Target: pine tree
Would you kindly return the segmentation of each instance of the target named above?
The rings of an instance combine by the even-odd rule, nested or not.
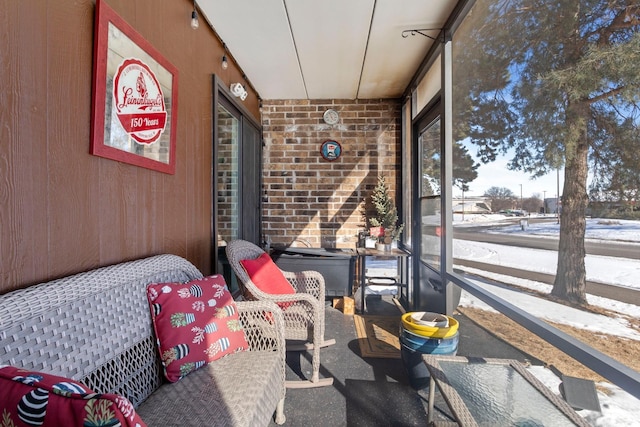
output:
[[[507,168],[529,173],[534,177],[564,168],[564,185],[558,195],[561,203],[558,260],[552,295],[577,304],[586,304],[585,232],[589,182],[603,184],[603,189],[616,190],[615,172],[624,171],[623,183],[632,174],[638,175],[638,163],[633,155],[638,151],[640,108],[638,101],[640,50],[640,8],[637,2],[620,0],[565,0],[556,2],[544,0],[477,0],[464,22],[456,30],[453,45],[453,117],[455,141],[469,141],[477,146],[477,152],[483,163],[494,161],[499,154],[514,153]]]
[[[390,195],[389,189],[386,183],[385,177],[379,174],[377,184],[371,196],[371,200],[376,212],[375,216],[369,218],[369,222],[372,227],[382,227],[385,233],[380,233],[378,237],[379,242],[389,244],[398,238],[403,229],[403,225],[397,225],[398,217],[396,205]]]

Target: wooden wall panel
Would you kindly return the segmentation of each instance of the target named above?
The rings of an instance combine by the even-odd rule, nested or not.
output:
[[[58,277],[94,266],[100,262],[98,241],[100,228],[96,226],[99,176],[88,153],[87,146],[91,131],[87,125],[90,121],[92,58],[93,40],[82,36],[92,32],[93,3],[88,0],[72,2],[47,3],[47,28],[51,29],[48,33],[46,63],[49,102],[47,112],[47,163],[49,186],[49,203],[48,207],[50,226],[48,232],[49,247],[48,262],[48,276]]]
[[[46,34],[31,30],[31,25],[38,27],[46,25],[46,8],[32,2],[18,2],[7,0],[0,3],[0,7],[11,12],[7,14],[0,14],[0,74],[2,83],[0,89],[0,254],[1,281],[10,289],[18,287],[21,282],[30,283],[38,279],[44,261],[39,255],[40,251],[47,248],[47,220],[41,213],[46,212],[47,201],[46,158],[46,128],[47,100],[46,59],[35,63],[23,54],[28,45],[35,58],[46,58]],[[30,26],[19,26],[12,22],[12,15],[27,18],[31,21]]]
[[[207,69],[215,69],[214,59],[216,55],[207,54],[208,50],[203,38],[196,38],[192,44],[186,49],[182,49],[183,60],[191,65],[186,70],[185,79],[199,83],[185,88],[185,95],[190,101],[187,107],[181,112],[185,114],[185,121],[190,116],[201,125],[186,128],[185,143],[189,164],[199,166],[187,170],[187,185],[191,190],[187,192],[187,204],[193,207],[195,212],[200,211],[210,212],[212,199],[211,176],[212,149],[211,142],[207,144],[193,144],[194,141],[211,140],[211,121],[211,105],[212,99],[211,74],[206,72]],[[190,215],[187,232],[189,235],[187,251],[191,256],[199,257],[206,253],[210,254],[210,245],[211,225],[210,216],[198,215]],[[210,31],[207,27],[202,27],[197,30]],[[211,260],[200,259],[199,262],[205,262],[210,263]],[[204,237],[205,232],[209,232],[209,238]]]
[[[239,80],[241,73],[232,62],[224,73],[220,66],[223,48],[215,33],[203,22],[196,32],[189,27],[192,0],[176,0],[158,5],[157,0],[108,0],[108,4],[169,60],[179,71],[176,175],[170,175],[89,155],[92,92],[93,36],[95,0],[46,0],[30,1],[0,0],[0,70],[2,83],[0,91],[0,293],[91,268],[160,253],[174,253],[186,257],[206,274],[212,273],[210,240],[212,139],[211,104],[211,73],[218,73],[226,85]],[[258,121],[257,94],[250,92],[247,105]]]

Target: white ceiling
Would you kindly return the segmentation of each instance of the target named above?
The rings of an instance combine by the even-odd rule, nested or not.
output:
[[[402,37],[403,31],[413,29],[441,29],[459,0],[196,0],[201,12],[213,27],[263,99],[359,99],[392,98],[401,96],[434,41],[421,35]],[[429,31],[429,35],[436,36],[439,31]]]

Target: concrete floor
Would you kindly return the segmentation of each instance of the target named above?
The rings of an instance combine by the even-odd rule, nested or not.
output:
[[[327,301],[325,339],[336,339],[336,344],[321,350],[321,377],[334,377],[333,386],[308,389],[288,389],[285,402],[286,426],[426,426],[426,415],[428,387],[417,391],[411,387],[407,373],[400,359],[363,358],[360,354],[353,318],[331,307]],[[462,356],[491,357],[536,361],[479,327],[462,315],[454,315],[460,323],[459,331],[460,339],[457,354]],[[305,352],[288,352],[287,357],[288,370],[287,379],[299,379],[297,372],[302,372],[310,378],[310,354]],[[378,298],[367,297],[368,314],[385,315],[401,315],[389,297]],[[445,403],[436,392],[435,406],[436,418],[443,420],[452,420]]]

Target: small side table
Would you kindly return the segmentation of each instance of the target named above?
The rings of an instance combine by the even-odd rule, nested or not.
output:
[[[518,425],[573,426],[589,427],[587,421],[577,414],[570,405],[551,391],[516,360],[427,355],[421,356],[430,374],[427,426],[439,425],[433,419],[435,389],[436,385],[460,427],[477,427],[478,425],[513,426]]]
[[[400,261],[411,255],[407,252],[397,248],[393,248],[389,251],[381,251],[371,248],[357,248],[356,251],[358,258],[361,295],[361,304],[360,313],[366,313],[366,288],[367,284],[366,267],[366,259],[369,257],[387,259],[396,259],[399,265]],[[396,280],[395,286],[404,286]]]

